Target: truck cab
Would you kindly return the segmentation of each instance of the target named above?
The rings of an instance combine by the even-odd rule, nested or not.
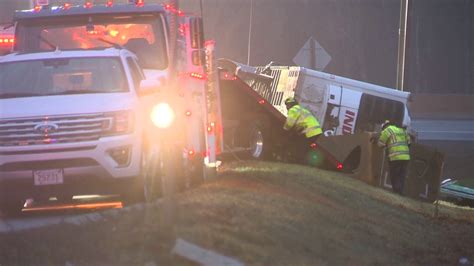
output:
[[[85,50],[103,49],[111,47],[124,48],[136,54],[139,65],[143,70],[147,79],[160,80],[161,89],[173,103],[172,107],[177,116],[184,121],[177,130],[184,135],[179,148],[186,158],[198,161],[206,160],[215,163],[215,155],[221,145],[222,139],[219,135],[222,127],[219,110],[219,98],[213,96],[218,90],[213,81],[215,73],[212,63],[211,47],[205,45],[201,18],[187,14],[170,5],[165,5],[138,0],[124,4],[108,1],[104,4],[95,4],[91,1],[84,1],[84,4],[75,6],[65,3],[59,6],[45,5],[29,10],[16,12],[14,18],[16,25],[16,39],[14,51],[22,53],[32,53],[59,49],[63,51],[74,49]],[[206,130],[210,127],[216,130]]]

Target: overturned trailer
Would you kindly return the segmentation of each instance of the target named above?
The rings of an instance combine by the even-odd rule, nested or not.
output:
[[[416,135],[411,129],[411,121],[407,106],[410,99],[410,93],[350,79],[296,66],[275,66],[271,63],[265,66],[252,67],[225,59],[219,59],[219,67],[233,83],[226,82],[220,91],[229,90],[233,85],[235,94],[241,93],[243,87],[247,87],[255,94],[254,98],[269,110],[261,113],[273,118],[277,124],[268,125],[268,128],[275,128],[272,132],[275,137],[260,142],[263,151],[267,147],[285,149],[280,143],[290,141],[280,134],[283,123],[286,117],[285,99],[290,96],[294,97],[317,117],[322,126],[325,138],[319,138],[317,145],[322,157],[326,157],[324,166],[333,165],[328,169],[335,169],[375,186],[391,189],[388,173],[388,164],[383,150],[370,142],[370,138],[379,131],[384,120],[389,119],[397,125],[407,127],[414,140]],[[443,164],[443,155],[435,149],[415,142],[411,146],[411,162],[409,168],[409,176],[406,181],[405,194],[413,198],[433,202],[438,198]],[[242,101],[234,101],[236,105]],[[227,115],[223,115],[224,123]],[[223,114],[226,108],[224,103]]]

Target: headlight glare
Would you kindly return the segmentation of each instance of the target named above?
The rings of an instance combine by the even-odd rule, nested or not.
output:
[[[151,114],[151,119],[153,123],[156,127],[164,129],[169,127],[172,123],[174,121],[175,115],[175,114],[172,108],[166,103],[160,103],[153,107]]]

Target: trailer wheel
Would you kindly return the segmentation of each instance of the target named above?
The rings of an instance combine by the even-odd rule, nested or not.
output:
[[[261,120],[257,120],[256,122],[250,123],[248,127],[238,132],[239,137],[243,137],[243,146],[247,148],[244,156],[246,159],[261,160],[267,158],[269,153],[270,153],[270,149],[268,141],[268,135],[269,131],[265,125]]]

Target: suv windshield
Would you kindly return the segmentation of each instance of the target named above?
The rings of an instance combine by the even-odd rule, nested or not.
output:
[[[66,19],[62,17],[46,18],[30,20],[22,20],[18,22],[17,33],[17,40],[14,48],[19,52],[31,52],[52,51],[57,48],[61,50],[94,49],[102,49],[117,46],[122,46],[133,52],[138,56],[140,65],[144,68],[162,69],[166,68],[167,64],[165,40],[161,17],[158,15],[146,14],[148,15],[126,15],[120,16],[100,15],[90,16],[92,15],[69,17]]]
[[[117,58],[108,57],[92,58],[64,58],[0,63],[0,98],[10,98],[53,95],[72,94],[124,92],[128,91],[128,86],[120,60]]]

